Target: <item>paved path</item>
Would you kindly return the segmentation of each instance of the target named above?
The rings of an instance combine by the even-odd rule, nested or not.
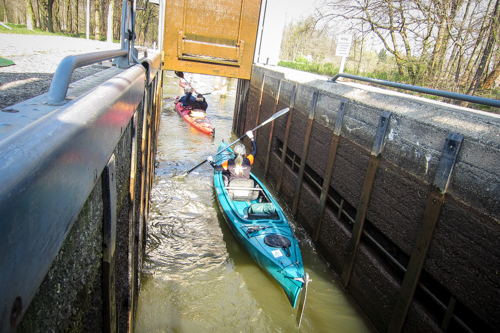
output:
[[[0,68],[0,109],[20,102],[39,95],[48,92],[53,75],[62,59],[67,56],[95,52],[120,49],[120,43],[111,43],[67,37],[27,35],[5,34],[0,34],[0,57],[14,61],[15,65]],[[72,82],[102,70],[92,65],[74,70],[72,77]]]

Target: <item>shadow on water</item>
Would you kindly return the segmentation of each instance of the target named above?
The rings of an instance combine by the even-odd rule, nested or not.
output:
[[[205,163],[182,179],[173,177],[193,167],[215,152],[221,139],[232,142],[238,138],[231,132],[237,80],[229,80],[227,96],[205,95],[209,106],[207,114],[216,128],[215,138],[197,131],[179,117],[173,106],[173,100],[182,93],[178,85],[179,79],[171,72],[166,72],[164,86],[164,111],[162,115],[158,149],[156,174],[152,191],[146,250],[136,317],[134,327],[136,332],[297,332],[295,321],[296,310],[291,307],[284,293],[277,283],[255,263],[233,236],[217,206],[213,185],[213,169]],[[287,212],[300,244],[305,268],[313,280],[310,285],[305,313],[300,332],[370,332],[374,331],[340,286],[336,276],[316,252],[310,239]],[[197,91],[213,91],[214,77],[193,74],[193,85]],[[259,171],[255,169],[254,173],[271,189]],[[276,199],[283,204],[275,193],[271,191]]]

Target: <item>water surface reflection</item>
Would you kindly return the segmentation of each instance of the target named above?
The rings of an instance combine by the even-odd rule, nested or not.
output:
[[[159,138],[156,175],[151,197],[151,208],[147,242],[135,328],[135,332],[297,332],[295,321],[296,309],[291,308],[285,295],[277,283],[256,264],[234,238],[217,207],[213,186],[213,169],[205,164],[196,169],[186,177],[180,179],[172,177],[193,167],[215,152],[221,138],[231,142],[238,138],[231,133],[237,80],[230,80],[227,98],[216,95],[206,95],[209,106],[208,114],[217,131],[214,138],[197,131],[179,117],[173,108],[173,100],[180,92],[177,78],[170,72],[165,72],[164,107]],[[308,301],[300,332],[372,332],[371,327],[345,294],[333,273],[316,252],[308,236],[290,217],[300,244],[305,268],[313,280],[309,287]],[[196,90],[202,92],[213,90],[214,77],[198,75],[194,77]],[[262,180],[260,171],[254,170]]]

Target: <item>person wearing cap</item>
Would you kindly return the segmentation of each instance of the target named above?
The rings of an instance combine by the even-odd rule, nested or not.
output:
[[[235,159],[230,159],[224,162],[220,165],[216,165],[213,161],[213,156],[207,156],[207,161],[215,170],[219,171],[223,171],[223,177],[225,185],[228,186],[229,182],[234,179],[249,179],[250,175],[251,167],[254,162],[257,152],[257,148],[252,131],[249,131],[245,133],[251,140],[253,148],[253,151],[247,155],[245,146],[241,143],[236,145],[233,151],[235,155]]]
[[[190,106],[190,101],[194,101],[196,99],[192,94],[193,89],[188,85],[187,84],[184,88],[184,90],[185,94],[178,99],[178,102],[181,102],[184,107]]]

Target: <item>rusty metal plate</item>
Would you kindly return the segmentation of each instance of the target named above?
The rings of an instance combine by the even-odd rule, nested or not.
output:
[[[163,49],[165,56],[163,69],[182,71],[221,76],[250,79],[251,68],[253,61],[260,12],[261,0],[242,0],[238,1],[224,0],[211,0],[207,1],[195,0],[178,0],[166,2]]]

